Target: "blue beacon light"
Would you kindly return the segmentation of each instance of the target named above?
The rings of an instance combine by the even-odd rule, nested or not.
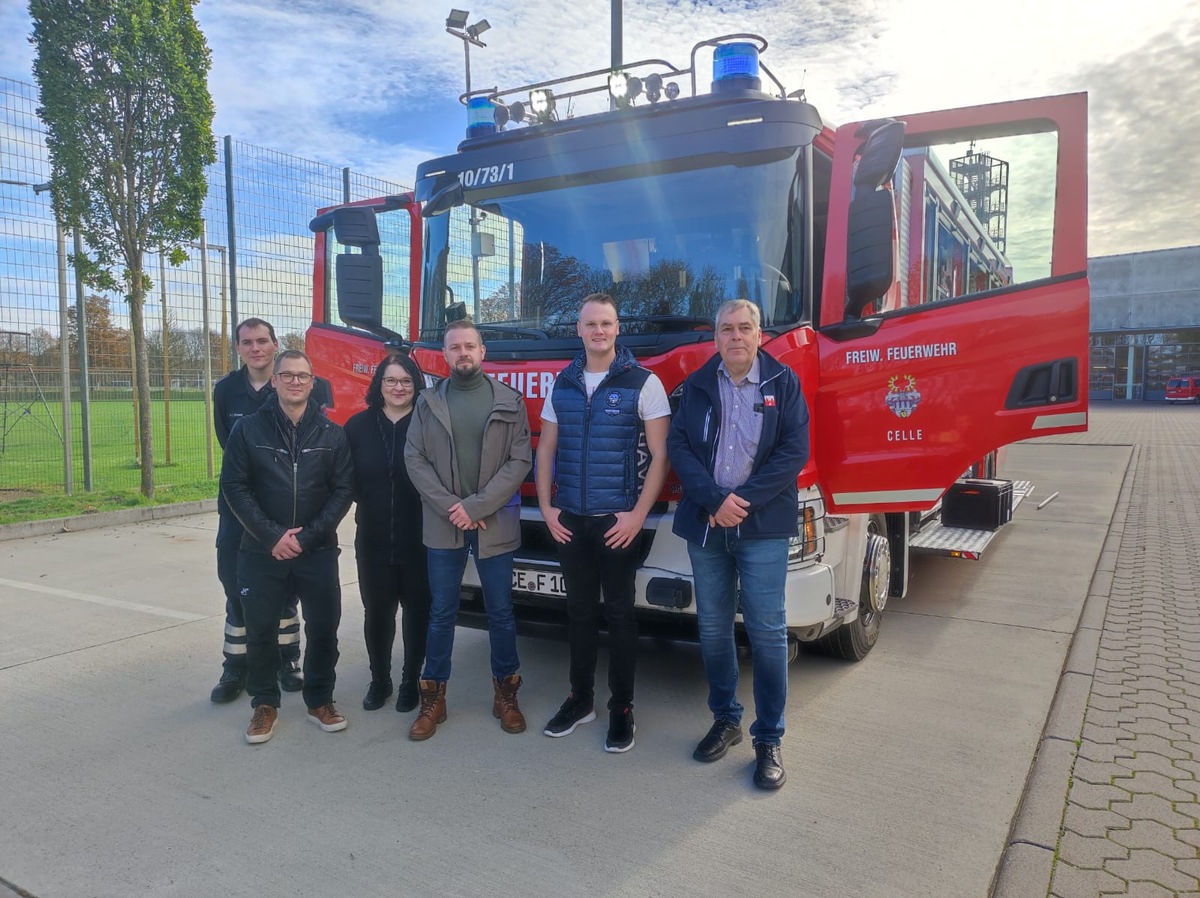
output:
[[[496,107],[492,100],[486,97],[471,97],[467,103],[467,111],[468,125],[466,131],[466,137],[471,138],[494,134],[498,131],[495,116]]]
[[[712,92],[717,93],[747,90],[761,91],[761,80],[759,76],[759,53],[757,45],[747,42],[733,42],[719,45],[713,53],[713,73]]]

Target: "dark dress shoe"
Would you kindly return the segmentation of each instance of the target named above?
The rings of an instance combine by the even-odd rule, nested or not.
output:
[[[713,762],[725,756],[729,748],[743,741],[743,732],[740,726],[726,720],[719,720],[714,723],[707,734],[699,743],[693,753],[693,758],[698,761],[705,762]]]
[[[396,710],[400,712],[409,712],[415,709],[419,702],[419,688],[418,681],[404,677],[401,682],[397,691]]]
[[[754,784],[760,788],[772,790],[782,787],[786,780],[786,775],[782,765],[781,750],[779,745],[764,743],[756,743],[754,747],[757,758],[757,762],[753,780]]]
[[[382,681],[374,680],[372,681],[362,703],[364,710],[371,711],[381,708],[393,692],[393,684],[390,678]]]
[[[212,703],[227,703],[233,701],[242,693],[244,686],[244,673],[225,670],[222,674],[218,683],[211,692],[210,699]]]
[[[284,662],[280,670],[279,677],[280,686],[283,691],[290,692],[297,692],[303,689],[304,682],[299,661]]]

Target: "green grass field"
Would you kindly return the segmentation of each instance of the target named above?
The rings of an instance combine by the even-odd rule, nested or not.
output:
[[[136,455],[136,432],[132,401],[126,400],[92,400],[91,407],[93,494],[84,492],[81,411],[78,402],[72,404],[74,422],[72,429],[75,503],[64,495],[63,447],[55,425],[61,428],[61,402],[8,403],[6,417],[0,412],[0,428],[7,431],[0,442],[0,501],[0,519],[0,523],[71,514],[70,509],[39,513],[34,506],[75,507],[80,502],[97,508],[140,504],[140,470]],[[166,405],[161,401],[152,402],[156,503],[216,497],[218,480],[209,477],[205,435],[211,431],[202,399],[172,400],[170,404],[171,452],[168,464],[166,436]],[[219,475],[221,450],[213,438],[213,475]],[[25,516],[12,517],[25,507]]]

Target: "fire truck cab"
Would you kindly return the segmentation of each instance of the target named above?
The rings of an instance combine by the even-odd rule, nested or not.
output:
[[[975,558],[990,532],[955,533],[938,519],[943,494],[964,475],[995,477],[1004,446],[1022,439],[1086,430],[1088,298],[1086,255],[1086,95],[1058,96],[828,127],[801,91],[788,93],[761,60],[767,41],[747,34],[698,42],[685,69],[657,59],[534,85],[467,95],[468,136],[454,153],[420,165],[414,193],[325,210],[315,219],[314,322],[306,341],[317,370],[333,382],[342,416],[358,408],[366,381],[388,345],[406,346],[432,379],[447,373],[440,342],[447,322],[470,315],[487,343],[486,372],[525,393],[534,438],[554,377],[582,347],[574,331],[578,302],[590,292],[610,292],[620,305],[621,342],[658,375],[675,402],[686,377],[713,355],[713,315],[725,299],[749,298],[761,309],[764,349],[798,373],[810,410],[811,459],[802,473],[786,598],[789,633],[838,656],[859,660],[874,646],[886,602],[906,594],[909,553],[922,550]],[[693,586],[686,548],[670,527],[682,485],[672,476],[644,528],[636,604],[644,625],[694,622]],[[539,516],[531,477],[523,493],[523,545],[517,559],[513,596],[520,617],[566,620],[555,546]],[[997,191],[954,173],[951,154],[974,158],[974,140],[1010,146],[1028,226],[1018,244],[1011,226],[996,228]],[[608,98],[610,109],[572,117],[567,109],[590,95]],[[712,51],[712,89],[699,88],[697,56]]]

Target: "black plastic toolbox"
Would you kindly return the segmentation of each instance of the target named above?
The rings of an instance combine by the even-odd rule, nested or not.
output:
[[[942,525],[947,527],[994,531],[1011,520],[1013,505],[1013,482],[1009,480],[989,479],[964,479],[953,484],[942,499]]]

